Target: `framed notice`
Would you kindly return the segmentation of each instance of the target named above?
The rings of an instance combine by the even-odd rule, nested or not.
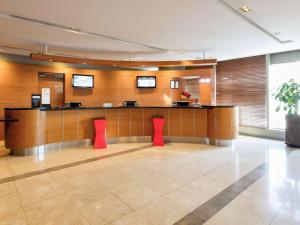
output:
[[[42,88],[42,105],[50,105],[50,88]]]
[[[179,80],[171,80],[170,83],[170,88],[173,89],[179,89]]]

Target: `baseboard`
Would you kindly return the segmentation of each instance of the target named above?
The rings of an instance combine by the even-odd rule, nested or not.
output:
[[[239,128],[239,132],[241,135],[245,135],[257,137],[272,139],[284,141],[285,139],[285,131],[279,130],[272,130],[260,128],[251,127],[241,126]]]

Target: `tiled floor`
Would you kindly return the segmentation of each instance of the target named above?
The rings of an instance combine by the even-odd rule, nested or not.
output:
[[[232,148],[224,148],[195,144],[172,144],[157,148],[147,146],[150,144],[128,144],[110,145],[108,150],[94,152],[91,148],[79,148],[53,152],[35,157],[0,157],[0,179],[7,177],[93,158],[103,155],[141,147],[145,147],[135,151],[70,167],[49,172],[0,184],[0,224],[11,225],[25,224],[54,225],[66,224],[151,225],[165,225],[178,223],[198,209],[197,213],[183,224],[230,225],[289,225],[300,224],[300,152],[296,149],[290,152],[282,142],[246,137],[240,137]],[[206,221],[201,221],[201,208],[219,196],[225,207],[220,207]],[[256,177],[252,175],[258,167],[265,163],[267,167],[263,173]],[[226,198],[223,193],[230,195],[230,187],[239,188],[239,193]],[[251,186],[244,187],[245,177],[251,180]]]

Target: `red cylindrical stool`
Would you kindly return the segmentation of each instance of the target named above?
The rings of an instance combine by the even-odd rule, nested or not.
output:
[[[95,137],[94,148],[97,149],[102,149],[107,147],[106,142],[106,128],[107,120],[104,118],[100,118],[98,119],[94,119],[95,131]]]
[[[163,132],[164,124],[164,118],[162,118],[154,117],[153,120],[154,133],[153,140],[153,145],[156,146],[164,146]]]

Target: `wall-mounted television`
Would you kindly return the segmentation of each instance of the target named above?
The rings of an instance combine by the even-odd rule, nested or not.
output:
[[[94,86],[94,76],[92,75],[73,74],[72,79],[72,87],[85,88],[93,88]]]
[[[156,76],[137,76],[136,81],[137,88],[156,88]]]

